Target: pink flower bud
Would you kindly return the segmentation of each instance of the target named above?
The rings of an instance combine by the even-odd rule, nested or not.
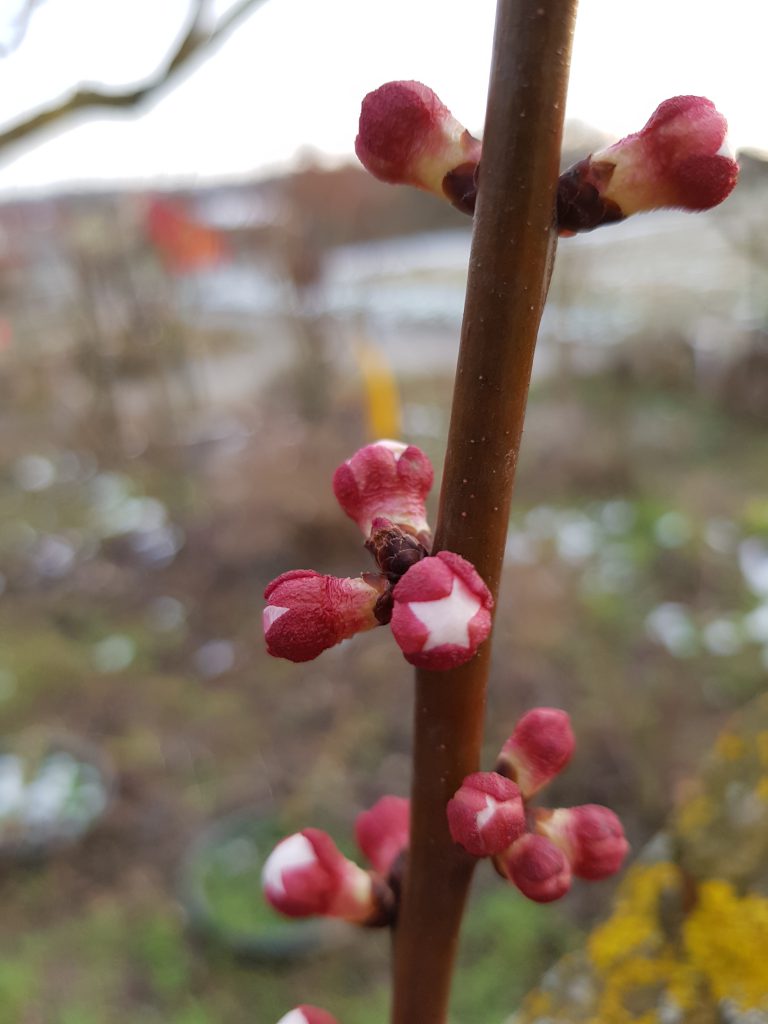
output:
[[[266,900],[277,910],[288,917],[302,917],[316,915],[338,917],[351,922],[362,923],[376,917],[377,905],[371,875],[343,856],[327,834],[317,829],[308,828],[281,841],[270,854],[263,868],[262,883]]]
[[[453,116],[431,89],[416,81],[393,81],[385,84],[364,98],[355,148],[358,157],[365,168],[378,179],[393,184],[408,184],[431,192],[441,198],[446,198],[461,211],[470,214],[474,211],[476,193],[475,174],[480,157],[481,145]]]
[[[370,535],[374,518],[383,518],[412,532],[415,536],[429,538],[430,532],[425,510],[425,499],[432,486],[434,474],[429,458],[418,448],[393,441],[383,440],[362,448],[336,470],[333,480],[334,492],[344,512],[356,522],[366,537]]]
[[[571,883],[571,868],[565,856],[560,849],[543,836],[528,833],[524,835],[500,855],[494,858],[494,863],[500,874],[512,881],[525,896],[537,902],[549,902],[560,898],[569,890]]]
[[[515,783],[493,772],[477,772],[467,776],[459,789],[447,805],[448,824],[452,839],[475,857],[486,857],[501,853],[526,831],[525,811],[519,789]]]
[[[277,1024],[337,1024],[337,1020],[324,1010],[308,1005],[301,1005],[282,1017]]]
[[[516,781],[525,800],[529,798],[560,772],[570,759],[576,746],[568,714],[560,709],[541,707],[527,712],[519,721],[512,734],[502,747],[496,767],[498,772]]]
[[[585,879],[594,880],[606,878],[618,871],[629,849],[620,820],[614,812],[604,806],[591,804],[571,808],[554,810],[540,809],[536,811],[536,831],[545,836],[558,846],[569,860],[574,875]]]
[[[491,593],[473,566],[454,552],[440,551],[437,556],[424,558],[408,570],[393,590],[393,608],[391,626],[395,639],[409,662],[420,668],[443,670],[461,665],[473,657],[481,643],[488,637],[492,626],[491,611],[494,602]]]
[[[372,807],[358,815],[355,824],[355,834],[357,845],[377,872],[386,878],[389,874],[395,861],[409,846],[410,808],[409,800],[394,796],[384,796]]]
[[[263,625],[268,654],[297,662],[309,661],[328,648],[358,633],[380,624],[373,613],[376,603],[385,588],[385,579],[369,575],[359,578],[336,578],[308,570],[295,570],[283,574],[268,584],[264,594],[267,604],[263,613]]]
[[[700,211],[718,205],[729,195],[737,182],[739,170],[737,163],[722,151],[728,124],[709,99],[694,96],[679,96],[663,101],[643,129],[577,163],[560,177],[558,189],[558,223],[562,234],[571,234],[624,218],[633,213],[666,207]]]

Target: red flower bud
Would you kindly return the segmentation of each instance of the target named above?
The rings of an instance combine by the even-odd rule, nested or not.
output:
[[[396,81],[387,83],[364,97],[355,149],[363,166],[378,179],[393,184],[409,184],[446,198],[461,211],[472,214],[476,196],[475,174],[480,157],[481,144],[458,122],[431,89],[416,81]]]
[[[377,872],[386,878],[389,874],[393,864],[398,857],[409,846],[410,806],[408,799],[393,796],[384,796],[372,807],[358,815],[355,824],[355,834],[357,845]]]
[[[571,868],[566,858],[560,849],[543,836],[528,833],[524,835],[500,855],[494,858],[494,863],[499,873],[513,882],[525,896],[537,902],[549,902],[560,898],[569,890],[571,883]]]
[[[289,917],[302,917],[316,915],[339,917],[350,922],[363,923],[376,917],[377,907],[371,875],[343,856],[328,835],[320,830],[309,828],[288,837],[277,845],[265,863],[262,875],[262,884],[266,899],[275,909]]]
[[[596,880],[608,877],[619,870],[629,849],[620,820],[614,812],[604,806],[591,804],[564,809],[549,810],[540,808],[535,812],[537,832],[547,837],[561,849],[569,861],[574,875],[585,879]]]
[[[443,551],[436,556],[424,558],[409,569],[393,590],[394,603],[391,622],[392,631],[398,644],[409,662],[421,668],[442,670],[461,665],[473,657],[481,643],[488,637],[492,626],[491,611],[494,602],[491,593],[473,566],[455,553]]]
[[[475,857],[486,857],[501,853],[526,831],[525,811],[519,789],[515,783],[493,772],[477,772],[467,776],[459,789],[446,807],[449,829],[452,839]]]
[[[308,1005],[301,1005],[282,1017],[277,1024],[337,1024],[337,1020],[324,1010]]]
[[[269,654],[296,662],[310,661],[328,648],[358,633],[380,624],[374,614],[374,607],[385,586],[384,579],[368,575],[363,578],[336,578],[308,570],[295,570],[281,575],[267,586],[264,596],[268,603],[263,613],[264,634]]]
[[[512,734],[502,748],[496,767],[498,772],[511,778],[517,782],[524,798],[528,799],[562,770],[573,754],[575,742],[568,714],[556,708],[540,707],[527,712],[519,721]]]
[[[643,129],[577,163],[561,176],[558,187],[558,223],[562,234],[571,234],[624,218],[633,213],[666,207],[700,211],[718,205],[729,195],[737,182],[739,170],[737,163],[722,151],[728,124],[709,99],[694,96],[679,96],[663,101]]]
[[[333,480],[334,492],[344,512],[356,522],[366,537],[370,535],[374,518],[383,518],[412,532],[415,536],[429,539],[430,533],[425,510],[425,499],[432,486],[434,474],[430,459],[417,447],[394,441],[384,440],[362,448],[336,470]]]

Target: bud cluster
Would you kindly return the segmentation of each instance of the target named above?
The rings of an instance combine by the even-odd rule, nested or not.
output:
[[[663,208],[679,208],[695,211],[710,209],[726,199],[738,180],[739,166],[723,149],[728,124],[709,99],[697,96],[676,96],[661,103],[642,130],[581,160],[559,177],[557,195],[557,219],[560,235],[571,235],[623,219],[633,213]],[[361,163],[373,176],[389,183],[415,185],[451,202],[458,209],[471,215],[475,210],[482,145],[463,128],[433,92],[419,82],[389,82],[365,97],[362,105],[356,151]]]
[[[537,707],[523,716],[502,748],[494,771],[469,774],[446,808],[450,833],[454,841],[475,857],[491,857],[499,874],[513,882],[525,896],[540,903],[559,899],[569,890],[573,876],[590,880],[604,879],[618,871],[629,849],[619,818],[609,809],[595,804],[553,810],[528,807],[528,801],[570,761],[575,745],[568,715],[559,709]]]
[[[379,571],[343,580],[307,569],[283,573],[266,587],[263,623],[268,653],[297,662],[311,660],[328,648],[362,631],[391,623],[392,633],[408,661],[419,667],[443,671],[468,661],[490,633],[493,597],[474,567],[458,555],[447,551],[430,557],[431,535],[424,504],[433,482],[433,469],[427,456],[418,448],[389,440],[365,446],[334,472],[333,490],[344,512],[357,523],[366,539],[365,546],[375,559]]]
[[[284,839],[275,847],[265,863],[262,874],[262,884],[265,898],[279,912],[289,917],[328,916],[367,926],[390,925],[395,915],[395,897],[392,886],[399,860],[407,850],[409,839],[409,801],[388,795],[357,818],[355,832],[358,846],[373,866],[373,870],[365,870],[344,856],[327,833],[313,828],[307,828]]]

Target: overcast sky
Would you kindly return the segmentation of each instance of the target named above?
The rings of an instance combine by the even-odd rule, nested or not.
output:
[[[58,184],[141,179],[172,181],[243,175],[282,167],[308,148],[338,157],[352,152],[361,97],[385,80],[412,77],[430,84],[463,123],[475,130],[482,128],[495,0],[266,0],[217,52],[141,116],[86,119],[28,148],[2,151],[0,162],[0,193]],[[640,128],[660,100],[679,93],[707,94],[730,120],[732,146],[768,149],[766,42],[768,38],[768,0],[586,0],[581,0],[567,113],[619,136]],[[138,81],[159,66],[185,22],[189,0],[44,0],[32,19],[21,47],[0,62],[0,126],[86,81],[115,85]],[[21,0],[0,0],[0,23],[6,22]]]

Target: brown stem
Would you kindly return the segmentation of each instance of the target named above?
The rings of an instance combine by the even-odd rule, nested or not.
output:
[[[473,562],[496,596],[500,578],[513,480],[517,462],[535,344],[556,246],[555,199],[571,43],[577,0],[498,0],[488,105],[465,309],[435,548],[456,551]],[[478,767],[483,728],[490,647],[488,643],[469,664],[446,673],[418,672],[416,692],[411,845],[398,924],[394,937],[393,1024],[441,1024],[445,1022],[459,927],[475,862],[450,842],[444,808],[464,777]]]

